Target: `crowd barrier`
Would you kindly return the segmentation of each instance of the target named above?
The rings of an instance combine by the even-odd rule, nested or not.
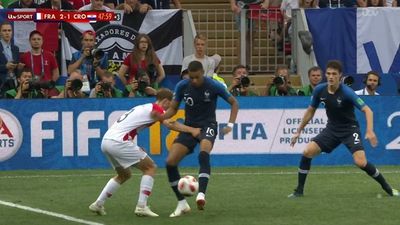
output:
[[[135,105],[153,101],[151,98],[125,98],[123,99],[53,99],[45,100],[0,100],[0,115],[3,121],[0,131],[0,170],[33,169],[53,169],[106,168],[110,167],[100,148],[101,138],[111,124],[123,113]],[[213,166],[296,166],[305,145],[326,126],[327,120],[324,109],[318,109],[314,118],[307,127],[298,144],[293,148],[289,147],[290,139],[300,122],[302,116],[309,102],[309,97],[248,97],[239,99],[240,107],[239,116],[232,132],[224,137],[220,131],[212,153],[211,161]],[[370,161],[382,165],[400,165],[400,97],[395,96],[385,97],[367,97],[363,99],[374,110],[375,120],[375,131],[380,142],[376,149],[372,149],[368,142],[364,143]],[[156,123],[150,129],[146,129],[138,135],[138,144],[145,148],[159,166],[163,167],[168,150],[177,134]],[[340,165],[352,163],[352,157],[345,147],[341,146],[331,154],[323,154],[312,162],[318,165]],[[218,105],[217,116],[219,123],[219,131],[228,122],[229,114],[229,105],[223,101],[219,101]],[[197,152],[183,159],[181,166],[197,166]],[[364,135],[365,127],[365,120],[360,111],[356,110]],[[179,110],[174,119],[181,120],[184,116],[183,110]]]

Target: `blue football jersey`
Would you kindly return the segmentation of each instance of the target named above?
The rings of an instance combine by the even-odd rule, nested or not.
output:
[[[321,102],[324,105],[328,119],[328,123],[327,126],[337,128],[353,126],[360,126],[359,125],[354,112],[354,106],[356,106],[360,111],[365,105],[364,101],[349,87],[343,84],[340,85],[337,91],[333,94],[328,93],[328,85],[329,84],[325,83],[320,84],[314,89],[312,97],[310,106],[317,108]]]
[[[212,123],[216,123],[216,108],[218,96],[222,97],[226,101],[228,102],[228,99],[231,95],[222,84],[208,77],[204,77],[204,84],[200,87],[193,87],[190,83],[190,79],[182,80],[176,85],[174,95],[174,99],[179,103],[183,100],[185,107],[185,124],[191,126],[200,127],[206,124]]]

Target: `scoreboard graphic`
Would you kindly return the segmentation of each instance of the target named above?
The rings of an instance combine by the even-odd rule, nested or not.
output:
[[[113,21],[121,21],[121,15],[117,13],[112,12],[100,11],[71,11],[49,10],[38,10],[36,11],[13,11],[7,12],[7,19],[10,21],[24,21],[47,22],[59,22],[82,23],[104,22]]]

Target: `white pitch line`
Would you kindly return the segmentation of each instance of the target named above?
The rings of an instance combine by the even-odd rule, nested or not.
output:
[[[1,176],[0,174],[0,179],[9,179],[30,178],[65,178],[72,177],[70,178],[79,177],[105,177],[114,176],[115,174],[112,173],[108,174],[71,174],[49,175],[29,175]],[[212,175],[232,176],[243,175],[295,175],[299,173],[295,170],[292,172],[285,172],[281,171],[273,172],[213,172]],[[310,174],[325,175],[333,174],[331,175],[340,174],[362,174],[366,172],[362,171],[325,171],[321,172],[317,171],[310,171]],[[399,170],[394,170],[390,171],[383,171],[384,174],[399,174],[400,172]],[[187,172],[181,171],[181,174],[196,174],[196,172]],[[142,176],[142,174],[137,173],[133,173],[132,176]],[[156,174],[156,176],[166,176],[166,174]]]
[[[34,212],[51,216],[59,218],[66,220],[75,222],[83,224],[94,225],[105,225],[100,223],[85,220],[77,218],[62,214],[44,210],[38,208],[34,208],[26,206],[13,203],[5,201],[0,200],[0,204],[3,205],[20,209]]]

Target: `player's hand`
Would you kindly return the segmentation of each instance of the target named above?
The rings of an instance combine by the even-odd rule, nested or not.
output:
[[[374,132],[372,131],[367,131],[365,137],[365,139],[368,139],[372,147],[376,147],[378,143],[377,137],[376,136]]]
[[[86,59],[86,57],[90,57],[91,55],[91,49],[89,48],[84,48],[83,53],[83,55]]]
[[[295,146],[293,145],[295,145],[297,141],[300,136],[300,133],[299,132],[295,134],[291,139],[291,141],[290,146],[293,147]]]
[[[192,136],[196,138],[197,137],[200,135],[201,131],[201,129],[199,128],[193,128],[190,133],[191,133]]]
[[[234,12],[236,14],[240,14],[241,10],[241,8],[235,4],[236,5],[232,5],[231,8],[232,12]]]
[[[225,126],[223,129],[223,134],[225,135],[232,131],[232,128],[228,126]]]

